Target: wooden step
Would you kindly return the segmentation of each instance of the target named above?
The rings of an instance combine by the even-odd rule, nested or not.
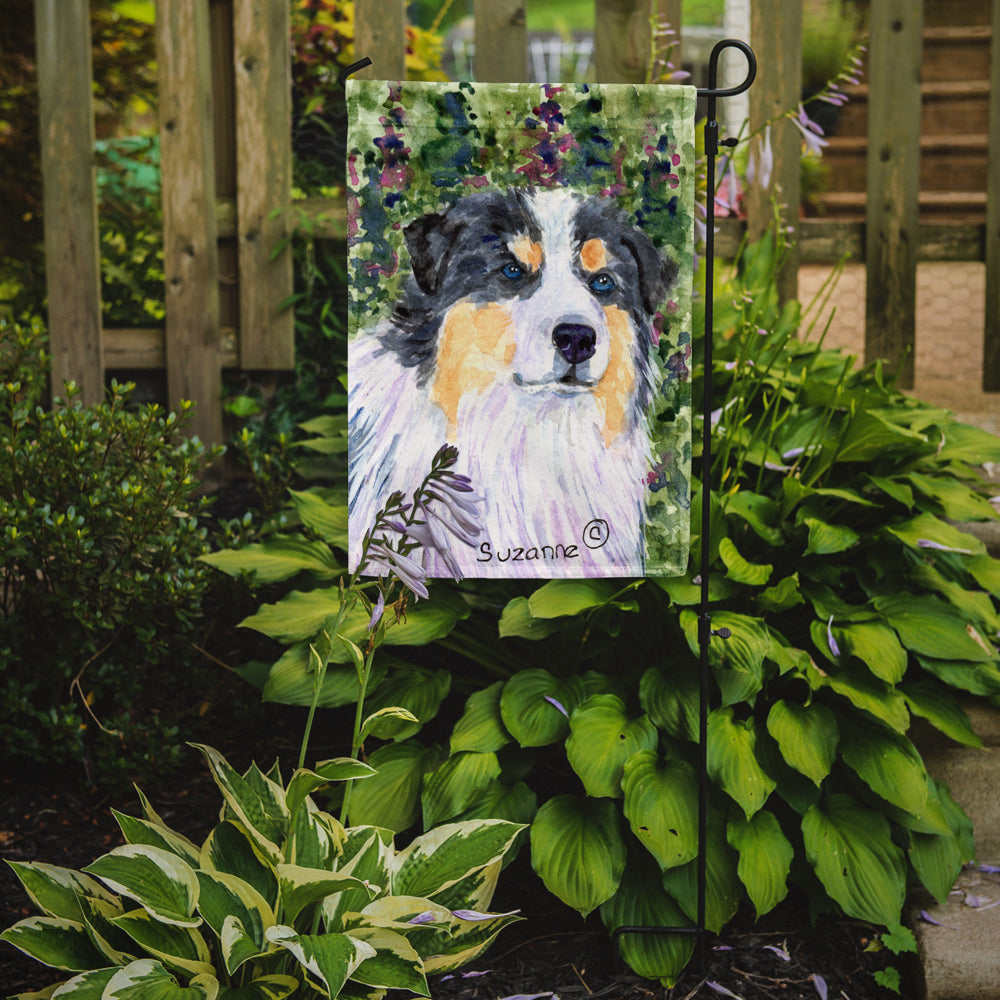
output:
[[[992,32],[990,25],[964,26],[942,26],[926,28],[923,34],[923,52],[921,64],[921,78],[926,83],[963,80],[988,80],[990,75],[990,51]]]
[[[929,191],[986,191],[988,175],[988,144],[986,135],[922,136],[920,140],[920,188]],[[823,153],[829,167],[829,181],[833,191],[861,191],[866,187],[868,142],[865,136],[831,136]]]
[[[986,202],[986,192],[919,192],[919,213],[922,220],[943,220],[981,223],[985,219]],[[867,196],[863,191],[850,192],[831,192],[817,196],[815,200],[826,217],[852,220],[864,220],[866,216]]]
[[[953,25],[958,21],[965,25],[987,25],[991,23],[991,0],[924,0],[924,27],[933,27]]]

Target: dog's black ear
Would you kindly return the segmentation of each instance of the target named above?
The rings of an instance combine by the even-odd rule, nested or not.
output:
[[[412,274],[420,289],[427,295],[434,295],[439,289],[450,254],[463,224],[447,209],[440,213],[432,213],[419,217],[404,228],[404,239],[411,261]]]
[[[645,312],[650,315],[662,302],[666,294],[676,281],[679,271],[677,264],[672,261],[665,259],[645,233],[637,229],[622,239],[623,245],[627,248],[635,260],[638,268],[640,295]]]

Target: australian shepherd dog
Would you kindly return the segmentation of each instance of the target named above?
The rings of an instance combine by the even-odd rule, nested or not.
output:
[[[622,576],[643,574],[646,483],[652,460],[646,414],[656,385],[652,318],[678,271],[609,199],[587,198],[563,189],[473,193],[441,211],[415,219],[404,231],[411,272],[391,319],[351,344],[349,368],[349,496],[352,567],[358,563],[363,533],[395,489],[411,494],[429,470],[432,456],[444,442],[458,447],[456,471],[467,474],[482,497],[482,533],[475,546],[458,545],[452,553],[467,576]],[[445,575],[443,564],[433,552],[424,552],[428,575]]]

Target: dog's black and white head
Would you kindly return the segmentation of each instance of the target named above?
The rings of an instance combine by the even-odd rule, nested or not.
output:
[[[611,202],[563,191],[521,190],[472,194],[443,211],[420,217],[404,230],[412,271],[388,332],[380,340],[404,366],[417,369],[417,379],[453,424],[462,397],[500,386],[543,402],[589,395],[598,401],[605,416],[604,439],[609,443],[646,408],[650,389],[651,317],[676,277],[677,266],[663,259],[651,241]]]

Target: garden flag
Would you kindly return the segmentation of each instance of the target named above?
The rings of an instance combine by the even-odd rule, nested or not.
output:
[[[677,86],[430,83],[348,80],[349,520],[351,569],[364,560],[378,574],[388,561],[403,575],[420,562],[427,576],[566,578],[677,575],[686,572],[691,491],[691,283],[694,266],[695,89]],[[397,558],[403,529],[422,546]],[[452,446],[443,469],[425,481],[443,445]],[[406,495],[391,513],[378,516],[396,490]]]

